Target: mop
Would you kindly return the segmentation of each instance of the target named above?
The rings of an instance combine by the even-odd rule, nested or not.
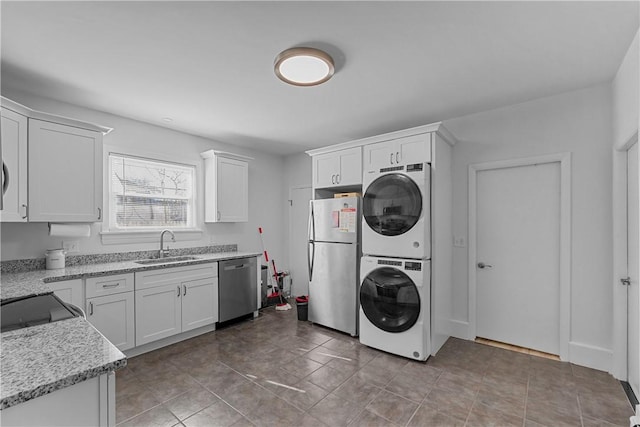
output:
[[[270,263],[268,254],[264,246],[263,236],[263,232],[262,227],[257,228],[259,231],[263,253],[268,266],[273,271],[269,275],[271,282],[272,287],[272,291],[275,295],[279,297],[279,302],[276,306],[276,311],[284,311],[292,309],[291,305],[285,300],[282,295],[282,291],[278,287],[278,275],[274,260],[272,258]]]

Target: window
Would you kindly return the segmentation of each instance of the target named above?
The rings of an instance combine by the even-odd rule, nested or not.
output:
[[[109,224],[110,230],[150,230],[162,228],[185,229],[194,227],[195,206],[194,195],[195,167],[193,166],[110,153],[109,158],[109,203],[110,209]]]

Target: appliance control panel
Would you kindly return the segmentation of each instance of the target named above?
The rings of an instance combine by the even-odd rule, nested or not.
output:
[[[419,262],[411,262],[407,261],[404,266],[405,270],[420,271],[422,270],[422,264]]]
[[[411,164],[407,165],[406,170],[408,172],[423,171],[423,163],[418,163],[416,164]]]
[[[402,266],[402,262],[401,261],[385,260],[378,260],[378,264],[381,265],[401,266]]]

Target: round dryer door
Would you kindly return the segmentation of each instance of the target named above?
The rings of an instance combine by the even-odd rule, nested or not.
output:
[[[389,267],[381,267],[368,274],[363,281],[360,291],[360,302],[363,312],[372,324],[384,331],[398,333],[409,329],[417,322],[420,312],[420,299],[418,290],[413,281],[403,272],[397,269]]]
[[[363,215],[366,222],[371,229],[377,233],[386,236],[396,236],[407,232],[418,222],[422,209],[422,196],[419,188],[413,180],[403,174],[394,173],[381,176],[372,182],[368,187],[363,198]]]

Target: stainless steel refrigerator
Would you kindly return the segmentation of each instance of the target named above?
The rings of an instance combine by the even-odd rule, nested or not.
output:
[[[309,276],[309,295],[308,318],[312,322],[357,336],[359,304],[358,292],[359,286],[359,266],[361,254],[360,237],[360,198],[355,197],[315,200],[311,200],[310,205],[308,252]]]

